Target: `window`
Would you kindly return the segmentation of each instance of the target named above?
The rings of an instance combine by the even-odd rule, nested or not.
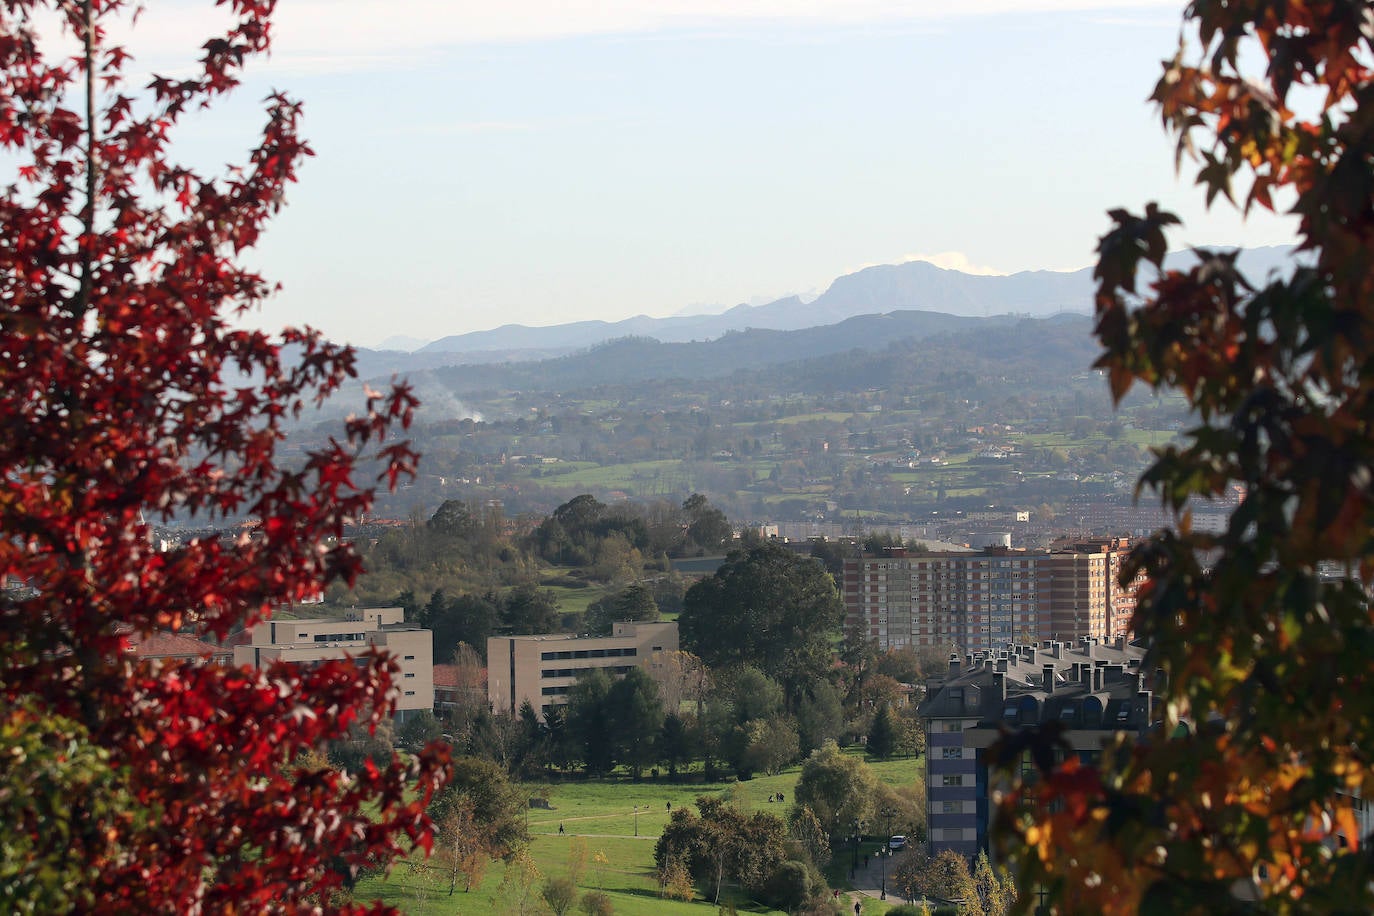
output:
[[[942,750],[942,757],[945,759],[962,759],[963,756],[961,747],[944,747]]]
[[[407,660],[407,661],[416,659],[414,655],[405,655],[403,660]]]
[[[957,787],[963,785],[963,776],[955,774],[947,774],[942,777],[942,785],[946,787]]]
[[[947,732],[961,732],[963,729],[962,721],[958,720],[945,720],[943,727],[943,731]]]
[[[416,691],[410,690],[412,691],[405,691],[405,696],[414,696],[416,695]]]
[[[955,801],[944,801],[942,807],[942,814],[957,814],[962,813],[962,803]]]
[[[416,674],[412,672],[408,672],[404,674],[404,678],[408,679],[415,678]]]

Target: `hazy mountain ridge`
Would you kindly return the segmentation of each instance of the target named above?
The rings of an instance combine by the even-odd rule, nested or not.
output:
[[[1082,271],[1065,274],[1043,271],[1000,277],[973,276],[920,261],[872,267],[836,279],[822,295],[807,304],[794,295],[759,306],[738,305],[718,315],[654,318],[642,315],[616,322],[584,321],[545,327],[514,325],[442,338],[420,349],[417,353],[473,353],[491,349],[579,347],[628,336],[650,337],[664,343],[713,340],[729,332],[753,329],[787,331],[834,324],[859,315],[911,310],[965,317],[985,317],[998,314],[1021,313],[1042,316],[1065,310],[1087,312],[1091,302],[1091,273]]]
[[[1036,270],[1001,276],[973,275],[919,261],[873,266],[836,278],[820,296],[808,303],[793,295],[757,306],[739,305],[717,314],[654,318],[644,314],[614,322],[594,320],[539,327],[507,324],[492,329],[448,336],[423,346],[414,353],[423,368],[454,363],[456,357],[466,363],[489,363],[548,358],[623,337],[647,337],[666,344],[714,340],[729,332],[751,330],[792,331],[835,324],[859,316],[910,310],[969,318],[1008,315],[1043,317],[1063,312],[1090,314],[1094,287],[1091,267],[1067,272]],[[1241,267],[1254,281],[1291,264],[1292,245],[1242,250]],[[1171,253],[1166,266],[1185,267],[1192,259],[1191,251]]]

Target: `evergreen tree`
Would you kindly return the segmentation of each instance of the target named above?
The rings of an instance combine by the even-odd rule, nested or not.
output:
[[[867,750],[870,755],[879,759],[887,759],[897,750],[897,734],[892,715],[887,704],[881,704],[874,715],[867,738]]]

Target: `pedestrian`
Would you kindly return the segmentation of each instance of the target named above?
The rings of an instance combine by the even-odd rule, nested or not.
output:
[[[777,801],[781,804],[784,800],[784,796],[782,792],[777,792]]]
[[[558,829],[559,836],[565,835],[564,825],[560,822]]]
[[[665,802],[665,811],[669,813],[671,812],[671,801]]]
[[[861,916],[862,905],[860,901],[856,900],[854,904],[854,911],[857,916]]]
[[[864,856],[864,866],[866,869],[869,865],[870,856],[866,853]]]

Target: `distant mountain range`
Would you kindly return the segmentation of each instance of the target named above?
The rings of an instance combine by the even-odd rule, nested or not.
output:
[[[978,276],[915,261],[902,264],[875,266],[836,279],[824,293],[810,303],[793,296],[756,306],[740,305],[719,314],[654,318],[642,315],[616,322],[586,321],[543,327],[515,325],[445,337],[412,351],[359,349],[359,370],[363,378],[456,366],[484,366],[488,375],[499,364],[554,360],[625,338],[635,338],[640,357],[651,356],[658,376],[676,369],[685,377],[718,371],[751,358],[760,366],[784,357],[800,359],[901,338],[919,338],[964,327],[969,320],[999,316],[1044,317],[1062,313],[1085,315],[1092,311],[1092,267],[1073,272],[1031,271],[1004,276]],[[1291,262],[1292,245],[1243,250],[1240,265],[1256,281]],[[1190,252],[1171,255],[1169,266],[1184,266],[1191,258]],[[811,329],[811,334],[790,335],[765,332],[802,332]],[[622,360],[616,360],[621,374],[626,370]],[[852,322],[865,315],[875,321]]]
[[[976,318],[1011,313],[1041,317],[1063,311],[1086,312],[1090,306],[1091,278],[1089,270],[1066,273],[1043,271],[1021,273],[1003,277],[976,276],[922,262],[875,266],[836,279],[822,295],[807,304],[794,295],[759,306],[738,305],[721,314],[657,318],[642,315],[616,322],[588,321],[545,327],[506,325],[495,329],[445,337],[418,349],[419,354],[533,350],[547,354],[550,350],[583,347],[622,337],[649,337],[664,343],[713,340],[729,332],[749,329],[785,331],[832,325],[854,316],[912,310]]]

